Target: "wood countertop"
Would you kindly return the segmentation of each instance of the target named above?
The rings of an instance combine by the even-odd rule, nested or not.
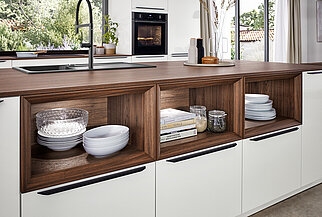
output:
[[[185,82],[202,81],[212,79],[218,80],[221,79],[235,79],[244,76],[268,76],[289,73],[299,73],[305,71],[318,70],[322,70],[322,66],[275,63],[244,61],[236,61],[236,66],[232,67],[191,67],[185,66],[181,62],[167,62],[145,63],[149,65],[156,65],[156,68],[148,68],[113,70],[90,71],[54,73],[38,74],[28,74],[12,69],[0,69],[0,97],[4,97],[24,95],[48,93],[81,90],[90,90],[104,88],[117,88],[159,84],[175,84],[179,82]]]

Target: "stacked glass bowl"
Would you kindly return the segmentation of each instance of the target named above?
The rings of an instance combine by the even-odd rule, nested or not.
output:
[[[57,151],[65,151],[70,149],[74,147],[78,144],[82,142],[82,138],[83,134],[86,130],[86,128],[88,121],[88,112],[82,109],[64,108],[59,108],[55,109],[52,109],[39,112],[36,115],[36,120],[38,132],[37,140],[38,144],[45,146],[52,150]]]
[[[108,125],[94,128],[84,133],[83,138],[83,144],[84,148],[87,153],[92,155],[97,158],[105,157],[121,150],[128,144],[129,138],[129,128],[125,126],[119,125]]]

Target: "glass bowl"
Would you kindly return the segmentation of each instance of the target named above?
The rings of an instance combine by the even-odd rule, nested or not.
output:
[[[64,136],[68,136],[79,133],[81,131],[85,130],[88,122],[88,111],[82,109],[64,108],[58,108],[56,109],[52,109],[39,112],[36,114],[36,118],[37,128],[40,133],[46,136],[57,136],[61,137]]]

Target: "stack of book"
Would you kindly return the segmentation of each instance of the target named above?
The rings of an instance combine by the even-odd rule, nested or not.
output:
[[[197,135],[196,122],[196,118],[195,120],[196,115],[193,113],[188,112],[175,109],[164,109],[160,111],[160,142],[166,142],[174,140],[186,138],[188,137]]]

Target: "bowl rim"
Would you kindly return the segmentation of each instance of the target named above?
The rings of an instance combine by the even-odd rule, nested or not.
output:
[[[36,119],[40,120],[38,119],[42,118],[40,115],[50,111],[56,111],[69,110],[67,111],[76,110],[81,111],[86,114],[85,115],[87,118],[89,113],[87,110],[76,108],[55,108],[53,109],[49,109],[41,111],[36,114]],[[53,121],[71,121],[75,120],[84,119],[84,117],[76,117],[78,118],[73,118],[62,120],[52,119],[50,118],[46,118],[47,122],[48,120]]]
[[[97,140],[112,139],[117,137],[126,133],[130,131],[129,127],[122,125],[105,125],[97,127],[96,127],[86,131],[83,135],[83,138],[87,138],[87,139],[89,138],[91,140]],[[116,135],[108,137],[100,138],[95,138],[89,137],[86,135],[96,130],[108,127],[112,127],[112,126],[116,127],[114,126],[125,128],[123,129],[127,131],[121,134]]]

